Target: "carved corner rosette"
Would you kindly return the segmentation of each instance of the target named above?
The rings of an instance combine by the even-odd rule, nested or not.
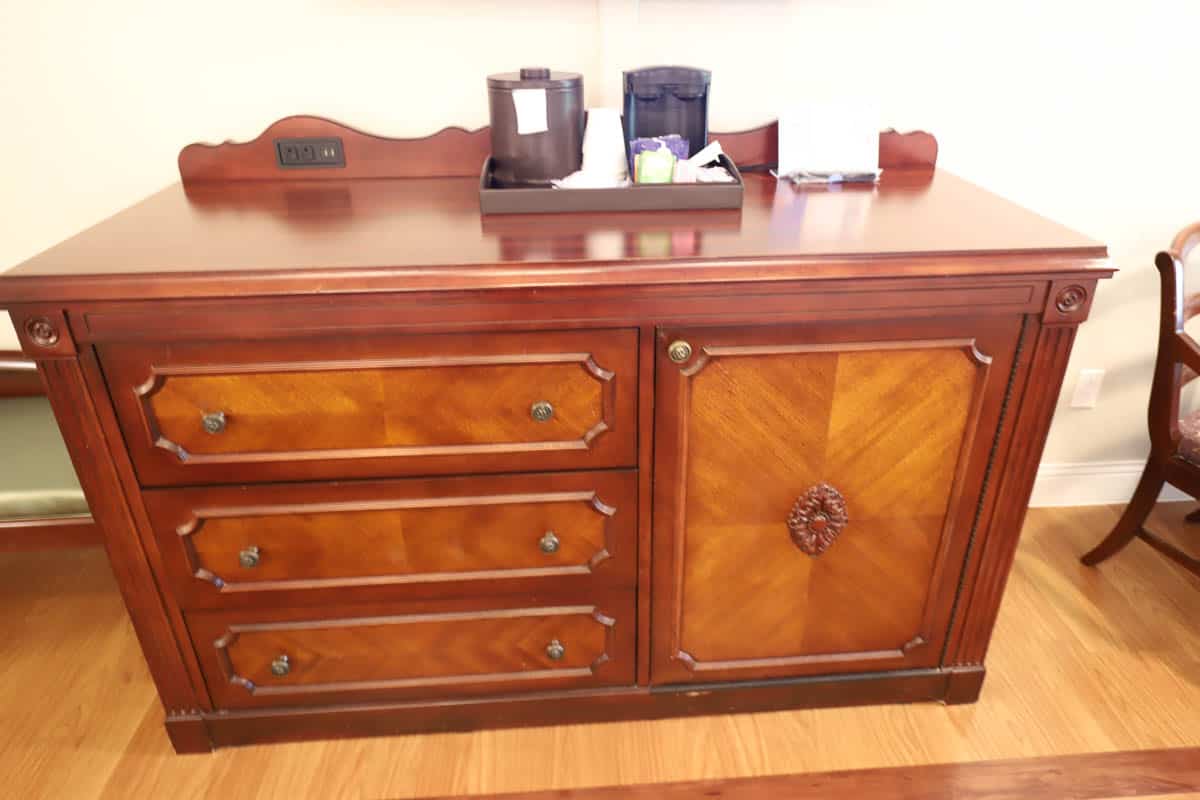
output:
[[[1061,313],[1068,314],[1076,311],[1080,309],[1088,297],[1088,292],[1083,286],[1077,285],[1070,285],[1060,290],[1055,297],[1055,307]]]
[[[839,491],[828,483],[821,482],[811,487],[796,500],[787,519],[787,525],[793,543],[803,552],[814,557],[821,555],[830,547],[848,523],[848,513],[845,500]]]
[[[48,318],[44,316],[34,316],[26,320],[24,325],[25,331],[31,342],[38,347],[49,349],[55,347],[60,339],[60,334],[57,326]]]
[[[1086,281],[1063,280],[1052,283],[1042,322],[1049,324],[1076,324],[1083,321],[1088,315],[1093,294],[1094,284]]]
[[[65,314],[61,309],[47,307],[31,308],[17,308],[9,308],[9,314],[22,350],[30,358],[36,360],[73,356],[78,353]]]

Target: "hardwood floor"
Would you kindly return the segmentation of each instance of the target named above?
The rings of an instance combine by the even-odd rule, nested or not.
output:
[[[1101,507],[1031,511],[989,657],[989,674],[980,703],[964,706],[923,705],[821,710],[241,748],[200,756],[174,756],[161,726],[162,712],[100,550],[0,554],[0,772],[5,782],[0,794],[22,798],[239,797],[412,797],[745,777],[1200,745],[1200,583],[1138,541],[1098,570],[1081,567],[1076,559],[1108,530],[1120,509]],[[1160,505],[1150,524],[1184,541],[1190,531],[1200,545],[1200,526],[1185,526],[1181,519],[1192,503]]]

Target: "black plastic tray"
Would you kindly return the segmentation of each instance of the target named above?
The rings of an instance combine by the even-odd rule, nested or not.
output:
[[[660,184],[636,184],[621,188],[583,189],[558,189],[551,187],[498,187],[493,181],[491,156],[484,164],[480,181],[480,208],[482,214],[519,214],[720,209],[741,209],[744,189],[741,175],[736,166],[727,156],[721,155],[718,163],[726,168],[736,180],[732,183]]]

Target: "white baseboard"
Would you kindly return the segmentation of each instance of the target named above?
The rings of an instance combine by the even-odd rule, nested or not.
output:
[[[1123,504],[1130,500],[1146,462],[1138,460],[1071,463],[1043,463],[1038,471],[1030,503],[1033,507],[1083,506],[1090,505]],[[1173,486],[1166,486],[1160,496],[1160,502],[1184,501],[1193,499]]]

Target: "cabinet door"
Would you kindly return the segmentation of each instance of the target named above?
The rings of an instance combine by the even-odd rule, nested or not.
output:
[[[658,341],[655,459],[653,648],[652,681],[656,684],[750,679],[937,666],[946,633],[1019,335],[1020,318],[967,318],[930,321],[660,330]]]

